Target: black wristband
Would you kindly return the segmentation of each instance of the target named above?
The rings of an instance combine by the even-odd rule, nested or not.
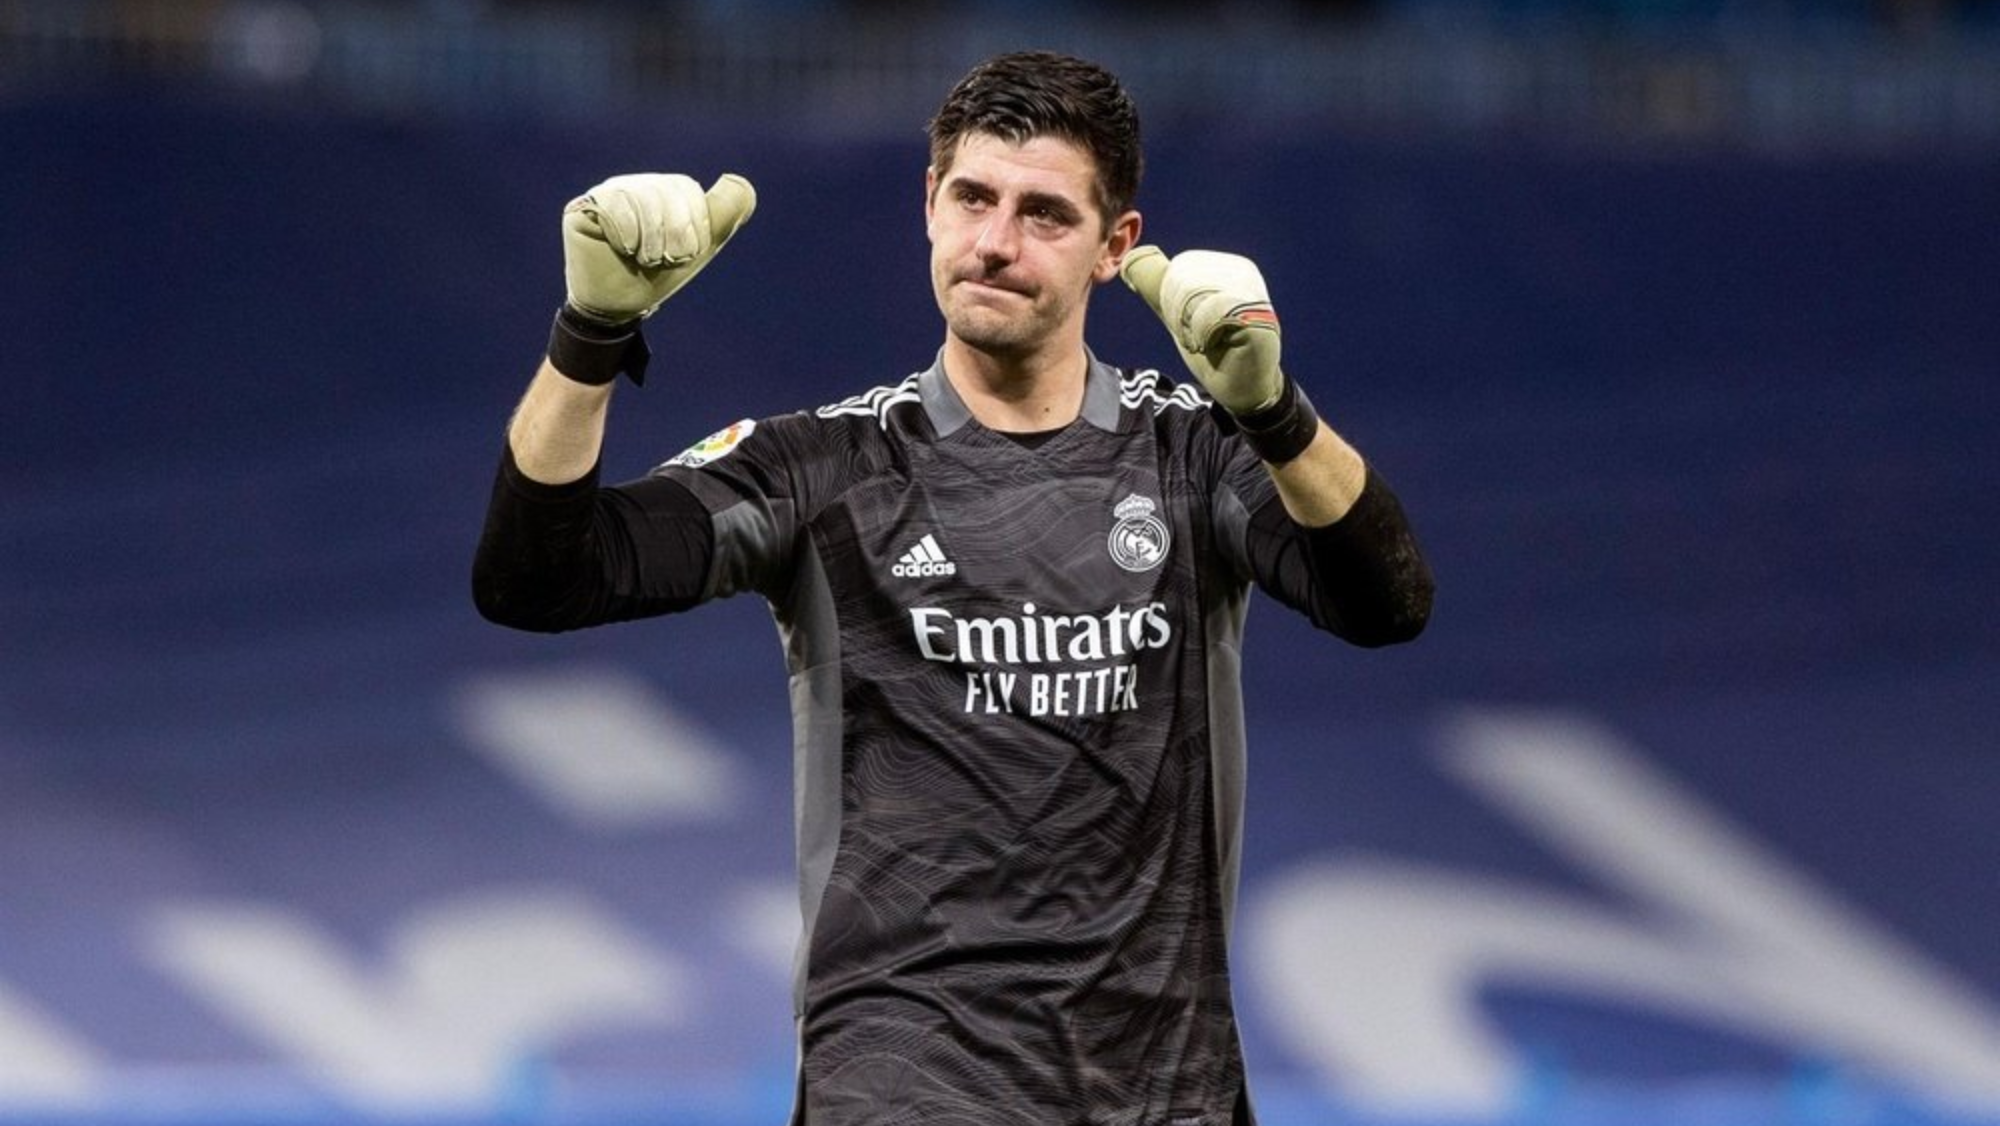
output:
[[[549,361],[563,375],[578,382],[599,386],[611,383],[622,371],[636,385],[643,385],[650,354],[638,320],[615,324],[592,318],[566,303],[558,309],[552,328],[547,353]]]
[[[1306,450],[1317,433],[1319,419],[1308,399],[1295,381],[1284,376],[1283,387],[1276,402],[1262,409],[1234,416],[1236,426],[1251,449],[1263,461],[1272,465],[1282,465],[1295,459]]]

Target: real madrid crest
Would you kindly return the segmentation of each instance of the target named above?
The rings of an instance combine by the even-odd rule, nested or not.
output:
[[[1167,523],[1155,515],[1156,503],[1148,498],[1133,494],[1118,503],[1114,509],[1117,520],[1109,533],[1107,547],[1112,560],[1124,570],[1139,572],[1156,568],[1167,556],[1172,541]]]

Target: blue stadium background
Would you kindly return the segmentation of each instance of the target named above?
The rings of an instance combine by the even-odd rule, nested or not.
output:
[[[472,612],[466,574],[506,415],[537,358],[561,284],[555,215],[602,175],[644,167],[750,176],[763,203],[738,243],[655,322],[656,381],[619,397],[606,470],[629,477],[729,421],[823,403],[926,365],[939,337],[922,264],[920,111],[901,132],[841,127],[822,112],[548,112],[473,88],[454,106],[365,104],[297,87],[206,79],[96,43],[53,58],[20,36],[0,103],[0,308],[6,309],[0,579],[0,1122],[728,1123],[779,1122],[790,1100],[790,760],[783,672],[767,612],[748,602],[560,639],[505,633]],[[1254,771],[1237,974],[1255,1093],[1271,1123],[2000,1123],[2000,642],[1992,584],[2000,574],[2000,145],[1929,139],[1614,137],[1520,127],[1338,126],[1178,108],[1151,123],[1148,237],[1255,255],[1286,316],[1288,366],[1402,491],[1440,578],[1434,626],[1411,648],[1343,650],[1263,602],[1253,611],[1248,666]],[[1122,363],[1172,362],[1157,325],[1116,287],[1093,307],[1097,351]],[[621,746],[627,758],[565,774],[563,740]],[[1137,93],[1177,106],[1162,68]],[[940,47],[947,71],[977,55]]]

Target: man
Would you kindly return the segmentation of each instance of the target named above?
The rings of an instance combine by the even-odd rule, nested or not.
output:
[[[1256,267],[1235,256],[1140,247],[1138,115],[1114,77],[1081,59],[1038,53],[993,58],[963,78],[932,121],[925,215],[945,343],[927,371],[810,412],[734,424],[629,485],[599,488],[596,469],[612,381],[647,364],[637,324],[711,259],[755,207],[748,183],[726,175],[706,192],[682,176],[615,177],[572,204],[564,217],[568,292],[544,362],[512,422],[475,569],[476,602],[490,619],[525,629],[558,630],[684,610],[709,599],[752,590],[770,601],[786,647],[794,707],[802,935],[795,988],[801,1054],[796,1123],[1216,1125],[1251,1122],[1224,951],[1238,865],[1244,762],[1238,655],[1249,584],[1362,646],[1408,640],[1426,623],[1432,584],[1395,498],[1279,369],[1279,327]],[[1164,319],[1204,392],[1099,362],[1083,341],[1088,295],[1119,273]]]

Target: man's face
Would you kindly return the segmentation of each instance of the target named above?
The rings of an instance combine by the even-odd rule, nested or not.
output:
[[[1087,151],[1065,140],[1038,136],[1018,145],[990,134],[976,133],[962,138],[949,170],[928,172],[926,212],[934,290],[950,334],[976,349],[1005,358],[1027,357],[1049,346],[1068,347],[1071,338],[1080,343],[1089,288],[1115,276],[1122,256],[1136,244],[1140,225],[1138,213],[1128,211],[1107,226],[1095,203],[1095,161]]]

